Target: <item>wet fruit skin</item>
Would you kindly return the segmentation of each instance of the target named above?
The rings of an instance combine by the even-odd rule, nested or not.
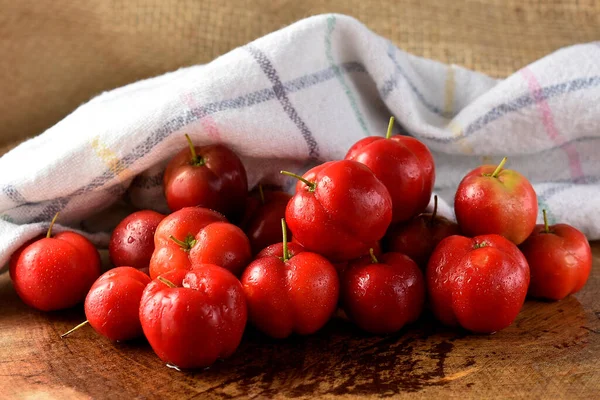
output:
[[[249,241],[240,228],[227,222],[223,216],[215,211],[199,207],[187,207],[171,214],[162,221],[155,234],[155,250],[150,262],[150,275],[153,279],[169,271],[177,269],[188,270],[195,266],[202,264],[216,264],[239,276],[251,259],[251,250]]]
[[[134,267],[123,266],[109,270],[95,281],[85,299],[84,307],[86,318],[95,331],[113,341],[120,341],[129,340],[143,335],[142,329],[139,318],[139,308],[142,295],[145,288],[151,281],[150,277]]]
[[[486,234],[499,234],[510,240],[517,245],[521,244],[531,233],[535,227],[538,211],[537,196],[529,181],[515,170],[502,169],[496,177],[491,176],[497,167],[492,165],[485,165],[477,168],[467,174],[459,184],[455,197],[455,206],[456,217],[463,234],[471,237]]]
[[[249,319],[259,330],[274,338],[285,338],[294,333],[302,335],[312,334],[324,326],[336,310],[339,296],[339,281],[336,270],[328,260],[317,254],[305,251],[296,254],[285,261],[276,256],[264,256],[253,261],[245,270],[241,280],[248,303]]]
[[[214,222],[201,229],[196,236],[196,242],[189,251],[189,256],[192,267],[204,264],[213,264],[221,266],[239,277],[252,258],[252,254],[249,240],[242,230],[238,227],[232,224],[224,222]]]
[[[341,275],[341,304],[347,316],[362,329],[370,333],[381,334],[393,333],[403,328],[406,324],[416,321],[422,312],[425,299],[425,282],[422,273],[416,263],[405,255],[398,253],[386,253],[377,257],[377,262],[366,256],[351,262]]]
[[[158,280],[153,281],[145,288],[140,305],[139,314],[144,333],[156,354],[165,362],[183,368],[199,368],[209,366],[217,360],[229,357],[237,348],[241,340],[247,320],[247,309],[245,297],[240,283],[237,278],[228,271],[215,265],[205,265],[190,271],[174,270],[161,276],[177,286],[173,288]]]
[[[426,274],[427,287],[432,310],[437,319],[447,326],[461,326],[468,330],[479,333],[491,333],[505,328],[513,322],[523,306],[530,280],[530,273],[527,261],[516,245],[500,235],[490,234],[471,238],[455,235],[442,240],[433,253],[428,264]]]
[[[279,257],[283,257],[283,244],[281,241],[280,243],[276,243],[269,246],[265,248],[257,254],[256,259],[264,257],[272,256]],[[287,245],[288,255],[289,253],[290,258],[297,254],[305,251],[305,249],[299,244],[295,242],[289,242]]]
[[[434,162],[431,152],[423,143],[412,137],[400,135],[395,135],[388,137],[373,136],[362,139],[353,145],[346,154],[345,159],[361,162],[372,170],[375,175],[386,187],[391,195],[393,206],[393,214],[392,223],[406,221],[424,211],[429,203],[435,181],[435,171]]]
[[[83,301],[90,287],[100,274],[101,265],[99,253],[92,243],[84,237],[74,232],[65,231],[57,234],[52,237],[39,239],[16,252],[10,263],[10,274],[16,291],[19,296],[27,305],[42,311],[50,311],[70,308]]]
[[[142,210],[133,213],[122,220],[113,231],[109,244],[109,253],[111,261],[114,266],[130,266],[137,269],[148,268],[152,254],[154,250],[154,234],[159,223],[164,219],[164,215],[151,210]]]
[[[309,251],[321,254],[333,262],[347,261],[368,254],[370,248],[374,247],[376,242],[383,237],[391,221],[392,215],[392,202],[388,191],[385,187],[366,166],[356,161],[343,160],[324,163],[310,170],[302,176],[312,185],[299,181],[296,186],[296,193],[287,205],[285,218],[295,240]]]
[[[241,161],[235,153],[223,145],[216,144],[205,146],[195,146],[196,159],[194,159],[189,148],[183,149],[170,161],[166,168],[163,180],[166,199],[169,207],[173,212],[185,207],[199,206],[215,210],[227,216],[229,220],[236,222],[243,214],[248,188],[246,172]]]
[[[253,254],[257,254],[269,245],[277,243],[281,240],[281,218],[284,218],[286,206],[292,196],[282,191],[264,189],[263,194],[264,200],[255,192],[252,191],[247,201],[245,215],[240,224],[240,226],[247,235],[251,245]],[[287,234],[290,239],[292,234]]]
[[[557,224],[548,227],[547,232],[544,225],[537,225],[531,235],[520,247],[529,264],[531,272],[531,280],[528,293],[530,297],[552,300],[560,300],[571,294],[578,292],[586,283],[592,269],[592,255],[588,240],[582,232],[567,224]]]
[[[194,240],[199,231],[204,227],[213,222],[226,222],[226,218],[221,214],[215,211],[200,207],[187,207],[171,214],[163,219],[157,228],[154,237],[154,241],[155,249],[151,258],[150,265],[150,275],[153,279],[161,274],[174,269],[191,269],[191,263],[189,257],[189,252],[182,249],[180,245],[169,238],[172,236],[180,240],[184,240],[187,238]]]
[[[438,215],[432,219],[432,214],[422,214],[406,222],[390,227],[384,239],[384,247],[386,251],[403,253],[415,261],[422,271],[425,271],[429,258],[440,241],[449,236],[461,234],[458,224]]]

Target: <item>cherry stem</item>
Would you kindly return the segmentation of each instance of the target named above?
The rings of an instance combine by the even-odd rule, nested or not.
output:
[[[89,323],[89,321],[87,320],[79,324],[73,328],[61,335],[59,336],[62,338],[63,338],[69,335],[80,328],[81,328]]]
[[[189,244],[176,238],[172,235],[170,235],[169,238],[171,240],[177,244],[181,247],[185,249],[189,249],[190,248]]]
[[[282,245],[283,243],[283,249],[282,254],[283,258],[282,261],[285,262],[290,259],[289,250],[288,251],[287,230],[287,226],[284,218],[281,219],[282,232],[283,240]]]
[[[195,147],[189,135],[185,133],[185,136],[188,142],[192,159],[190,164],[196,166],[200,166],[204,165],[204,161],[202,158],[198,157],[196,152]]]
[[[432,226],[434,222],[437,214],[438,204],[438,199],[437,195],[434,195],[434,206],[430,222],[430,223]]]
[[[52,234],[52,229],[60,213],[58,211],[53,218],[48,229],[47,233],[46,238],[51,238]]]
[[[280,171],[281,174],[296,178],[297,179],[304,183],[308,186],[310,191],[314,191],[316,187],[316,183],[315,182],[311,182],[301,176],[288,171]]]
[[[501,171],[507,161],[507,157],[504,157],[500,163],[494,171],[491,176],[491,177],[496,178]]]
[[[394,125],[395,119],[393,116],[391,117],[390,118],[389,123],[386,135],[386,139],[387,139],[391,138],[392,134],[392,130]]]
[[[547,217],[547,213],[545,209],[542,210],[544,222],[544,228],[546,233],[550,233],[548,221]]]
[[[175,284],[165,278],[164,278],[161,276],[160,276],[156,278],[164,284],[171,288],[173,288],[178,287]]]
[[[265,204],[265,197],[263,189],[262,184],[259,184],[258,187],[259,194],[262,206],[263,205]]]
[[[372,248],[370,248],[369,251],[370,256],[373,263],[378,264],[378,260],[375,255],[374,253],[374,249]]]
[[[194,163],[197,159],[197,155],[195,149],[195,147],[189,135],[187,134],[185,134],[186,139],[187,139],[192,157],[192,161],[194,161]]]

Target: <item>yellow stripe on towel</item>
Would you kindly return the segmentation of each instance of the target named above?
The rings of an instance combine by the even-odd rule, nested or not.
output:
[[[128,171],[124,164],[113,151],[96,136],[92,140],[90,144],[96,154],[105,164],[111,171],[116,176],[121,180],[125,179],[123,176]]]

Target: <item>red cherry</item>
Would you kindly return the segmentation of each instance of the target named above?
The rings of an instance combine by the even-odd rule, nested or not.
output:
[[[406,222],[392,226],[388,231],[384,239],[384,246],[387,251],[401,253],[410,257],[424,272],[432,252],[440,241],[449,236],[460,234],[460,229],[458,225],[444,217],[437,215],[437,196],[434,196],[434,209],[432,214],[422,214]]]
[[[283,248],[283,257],[269,256],[258,258],[250,264],[244,272],[241,280],[248,304],[249,318],[258,329],[275,338],[284,338],[294,333],[303,335],[312,334],[323,327],[336,310],[339,293],[339,281],[336,271],[329,261],[317,254],[305,251],[290,257],[287,247],[286,227],[283,221],[284,240],[282,244]]]
[[[475,169],[465,176],[458,187],[455,198],[455,209],[457,220],[462,232],[468,236],[474,236],[488,234],[500,234],[518,245],[523,242],[531,233],[535,227],[538,209],[536,193],[528,180],[516,171],[502,169],[506,161],[505,157],[498,166],[485,165]]]
[[[373,136],[362,139],[352,146],[344,159],[361,162],[371,169],[375,175],[387,188],[391,196],[393,207],[393,214],[392,223],[406,221],[424,211],[429,203],[435,181],[435,172],[434,161],[430,151],[423,143],[411,137],[399,135],[391,136],[394,120],[391,116],[386,137]]]
[[[592,257],[590,245],[584,234],[572,226],[565,224],[560,224],[548,226],[546,210],[543,210],[544,220],[544,225],[537,225],[531,235],[520,247],[529,264],[531,275],[531,280],[528,293],[532,297],[554,300],[560,300],[569,295],[578,292],[586,283],[592,269]]]
[[[150,264],[150,275],[153,279],[167,272],[175,269],[188,270],[193,266],[200,264],[216,264],[239,275],[251,259],[251,251],[249,241],[241,229],[231,224],[227,223],[221,215],[211,210],[193,207],[189,207],[180,210],[166,217],[157,229],[155,236],[155,249]]]
[[[415,262],[405,255],[398,253],[386,253],[377,258],[373,253],[369,256],[363,257],[351,263],[341,276],[341,301],[346,315],[362,329],[372,333],[380,334],[396,332],[407,324],[417,320],[422,311],[425,298],[425,282],[422,274]]]
[[[95,331],[113,341],[120,341],[129,340],[143,335],[143,333],[139,318],[139,308],[142,294],[145,288],[151,281],[150,277],[134,267],[123,266],[109,270],[95,281],[85,299],[84,307],[87,320],[60,336],[65,337],[88,323],[93,327]]]
[[[335,262],[344,261],[356,258],[367,253],[374,243],[383,237],[391,221],[392,213],[392,202],[388,191],[385,187],[365,165],[354,161],[344,160],[325,163],[310,170],[302,177],[283,171],[284,174],[296,177],[299,181],[296,187],[296,193],[289,202],[286,211],[286,221],[296,241],[300,243],[309,251],[318,253]]]
[[[506,328],[513,322],[523,305],[529,284],[530,274],[527,261],[516,245],[499,235],[492,234],[469,238],[462,236],[451,236],[441,241],[431,257],[427,267],[426,277],[431,307],[438,320],[449,326],[461,326],[473,332],[490,333]]]
[[[165,215],[149,210],[142,210],[131,214],[121,221],[114,230],[111,236],[109,247],[109,253],[113,266],[130,266],[137,269],[148,268],[151,257],[154,250],[154,234],[159,223],[164,219]]]
[[[205,265],[192,271],[175,270],[167,273],[150,283],[144,291],[140,305],[139,316],[144,333],[155,353],[165,362],[183,368],[197,368],[209,366],[218,359],[227,358],[236,350],[241,340],[247,320],[247,309],[246,302],[240,282],[228,271],[216,265]]]
[[[279,242],[280,238],[280,221],[285,215],[285,209],[291,197],[289,194],[281,191],[264,191],[262,185],[258,185],[258,194],[253,193],[248,197],[245,216],[240,224],[240,226],[247,235],[252,247],[253,254],[257,254],[261,250],[270,245]]]
[[[163,219],[157,228],[154,237],[155,250],[150,261],[149,271],[152,279],[162,274],[175,269],[189,270],[191,267],[188,250],[195,241],[195,237],[200,230],[207,225],[214,222],[222,222],[226,221],[225,217],[221,214],[215,211],[199,207],[186,207],[171,214]],[[184,247],[172,240],[171,237],[178,238],[178,240],[187,244]]]
[[[87,239],[80,235],[72,232],[64,232],[52,237],[52,228],[59,214],[57,214],[50,225],[46,237],[34,242],[15,254],[16,260],[11,260],[12,272],[12,277],[15,289],[20,298],[29,306],[44,311],[59,310],[71,307],[83,301],[91,285],[100,274],[100,257],[98,252],[95,248]]]
[[[276,243],[265,248],[257,254],[256,259],[264,257],[272,256],[279,257],[283,257],[283,250],[284,246],[282,242]],[[300,253],[305,251],[304,247],[298,243],[294,242],[287,242],[287,251],[290,258]]]
[[[178,153],[167,165],[164,176],[164,187],[166,199],[169,207],[173,212],[185,207],[200,206],[221,212],[233,220],[240,218],[243,212],[248,189],[246,172],[242,163],[236,154],[223,145],[212,145],[200,147],[193,146],[190,137],[186,135],[189,145],[189,149],[185,149]]]
[[[18,261],[21,254],[28,246],[45,237],[45,235],[39,235],[29,240],[23,244],[11,255],[9,263],[9,274],[10,278],[14,281],[15,272],[17,267]]]
[[[349,264],[357,260],[351,260],[349,261],[345,261],[336,263],[332,263],[332,264],[338,273],[338,276],[342,276],[343,272],[348,268]],[[373,248],[372,247],[373,253],[374,257],[379,257],[383,254],[380,242],[375,242],[375,244]]]
[[[229,223],[223,222],[217,222],[204,226],[196,236],[196,242],[191,248],[189,252],[189,257],[192,267],[202,264],[211,264],[218,265],[228,270],[238,277],[241,274],[252,258],[252,254],[250,244],[248,239],[242,230],[238,227]]]

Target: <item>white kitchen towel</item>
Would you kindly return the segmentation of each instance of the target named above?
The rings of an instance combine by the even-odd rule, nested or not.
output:
[[[183,134],[188,133],[197,145],[219,142],[231,147],[241,157],[247,169],[251,187],[261,180],[290,185],[277,171],[283,168],[301,172],[317,162],[343,158],[350,145],[365,136],[385,134],[389,116],[394,115],[401,128],[430,147],[436,162],[436,192],[443,198],[441,212],[451,216],[454,190],[465,173],[482,163],[497,164],[504,155],[509,157],[507,168],[519,170],[535,184],[540,207],[549,210],[550,222],[567,222],[582,230],[591,240],[600,238],[600,43],[590,43],[564,48],[528,66],[502,81],[452,65],[447,65],[408,54],[348,16],[324,15],[309,18],[236,49],[206,65],[193,66],[98,95],[41,135],[18,146],[0,159],[0,267],[20,244],[44,231],[55,212],[61,211],[60,223],[81,228],[81,222],[124,197],[136,206],[165,210],[160,174],[169,158],[187,145]],[[92,237],[99,246],[106,245],[107,233]]]

